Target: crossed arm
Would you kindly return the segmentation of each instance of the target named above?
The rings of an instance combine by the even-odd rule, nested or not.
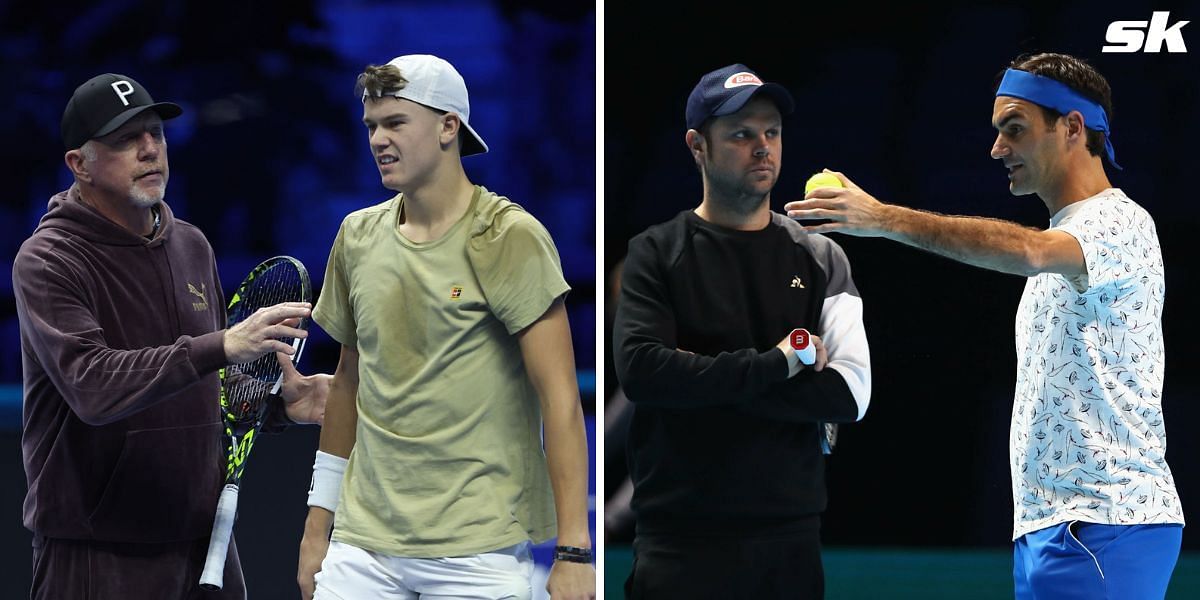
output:
[[[626,262],[614,330],[614,358],[621,383],[631,401],[642,406],[689,409],[728,405],[768,418],[793,422],[844,422],[862,419],[870,396],[870,367],[860,299],[849,294],[838,294],[824,300],[820,330],[829,368],[801,368],[789,363],[790,350],[784,341],[764,350],[753,348],[732,349],[710,356],[679,350],[675,314],[654,249],[645,240],[632,244]]]

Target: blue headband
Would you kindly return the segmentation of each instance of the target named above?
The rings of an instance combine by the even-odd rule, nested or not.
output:
[[[1115,154],[1111,141],[1111,134],[1106,113],[1101,105],[1087,98],[1067,85],[1051,78],[1040,76],[1026,71],[1009,68],[1005,73],[996,93],[997,96],[1009,96],[1025,100],[1057,111],[1065,115],[1072,111],[1077,111],[1083,116],[1086,128],[1105,133],[1105,148],[1109,162],[1117,169],[1123,169],[1115,162]]]

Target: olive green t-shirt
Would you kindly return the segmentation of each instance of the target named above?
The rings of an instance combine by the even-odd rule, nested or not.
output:
[[[441,239],[413,244],[397,230],[403,195],[345,217],[331,251],[323,286],[312,318],[336,340],[359,351],[356,442],[343,481],[332,539],[389,555],[412,557],[462,556],[491,550],[531,539],[537,543],[555,535],[555,512],[542,444],[539,399],[528,377],[515,334],[534,322],[570,289],[563,277],[557,252],[546,229],[521,207],[479,186],[465,215]]]

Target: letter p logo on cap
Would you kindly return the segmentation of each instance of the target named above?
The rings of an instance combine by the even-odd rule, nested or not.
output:
[[[124,106],[129,106],[129,101],[125,98],[134,93],[134,87],[127,81],[123,80],[119,80],[111,83],[111,86],[118,96]]]

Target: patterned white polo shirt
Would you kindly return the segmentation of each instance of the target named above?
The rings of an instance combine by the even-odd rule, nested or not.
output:
[[[1184,523],[1181,505],[1165,456],[1166,443],[1161,402],[1165,360],[1161,319],[1165,288],[1162,258],[1155,225],[1150,215],[1118,189],[1111,189],[1061,209],[1051,220],[1051,227],[1076,237],[1086,259],[1087,277],[1072,278],[1044,273],[1028,279],[1018,310],[1015,328],[1018,365],[1010,438],[1010,453],[1014,499],[1014,540],[1027,533],[1072,520],[1109,524]]]

